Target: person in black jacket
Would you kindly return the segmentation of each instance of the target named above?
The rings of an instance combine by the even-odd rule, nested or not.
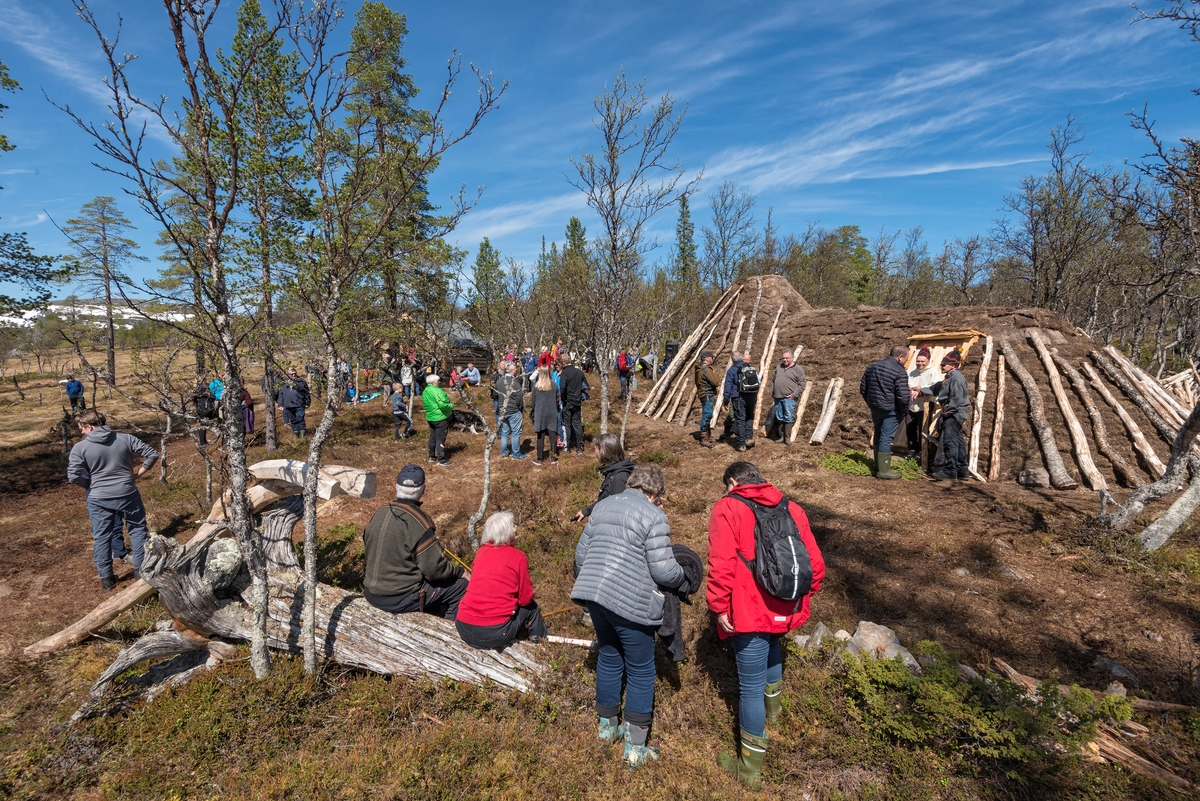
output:
[[[306,432],[305,409],[309,407],[311,400],[310,392],[307,382],[298,376],[297,370],[293,367],[289,369],[287,377],[277,389],[277,403],[283,411],[285,423],[291,427],[296,437],[300,439],[304,439]]]
[[[577,454],[583,454],[583,432],[581,416],[585,378],[583,373],[573,365],[569,356],[563,355],[558,359],[561,366],[560,377],[560,391],[562,402],[563,425],[566,431],[564,451],[574,449]]]
[[[581,511],[573,518],[575,522],[580,522],[586,517],[590,516],[595,505],[606,498],[619,494],[626,489],[626,483],[635,466],[632,461],[626,457],[618,435],[607,433],[596,437],[594,441],[595,453],[600,464],[599,471],[603,479],[596,501]]]
[[[860,382],[860,393],[870,409],[873,418],[876,471],[876,478],[886,480],[899,479],[901,475],[891,469],[891,446],[901,421],[906,413],[910,398],[907,373],[904,366],[909,350],[907,346],[897,345],[892,348],[889,356],[871,364],[864,373]]]

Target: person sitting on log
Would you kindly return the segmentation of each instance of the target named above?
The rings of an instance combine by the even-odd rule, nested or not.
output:
[[[365,548],[364,596],[371,605],[390,613],[424,612],[455,621],[459,604],[469,584],[462,569],[449,560],[436,535],[436,527],[431,517],[420,508],[426,484],[425,471],[418,465],[410,464],[402,468],[396,479],[396,501],[379,509],[365,528],[363,536]]]
[[[960,369],[961,363],[961,352],[956,349],[942,359],[940,366],[944,376],[943,380],[924,388],[912,387],[911,393],[914,400],[921,394],[936,396],[938,402],[942,407],[941,421],[942,431],[941,441],[944,461],[942,469],[933,472],[932,477],[937,480],[964,480],[969,478],[967,467],[967,454],[962,428],[966,420],[970,401],[968,384]]]
[[[873,421],[876,471],[875,475],[877,479],[892,480],[901,478],[901,474],[891,469],[892,454],[891,447],[901,420],[914,396],[910,397],[907,373],[903,366],[909,351],[907,345],[896,345],[891,350],[889,356],[870,364],[864,373],[860,382],[860,394],[870,409]]]
[[[921,452],[921,438],[923,429],[925,404],[918,399],[912,401],[909,406],[906,427],[906,434],[910,457],[917,457]],[[930,365],[931,353],[928,346],[922,346],[919,350],[915,359],[915,368],[909,372],[909,382],[910,388],[915,387],[921,388],[930,386],[938,381],[937,370]]]
[[[523,635],[527,635],[532,642],[539,642],[548,632],[536,602],[526,554],[512,545],[517,536],[513,513],[505,511],[492,514],[485,522],[481,542],[472,566],[471,579],[457,612],[456,629],[466,645],[483,650],[501,650]]]

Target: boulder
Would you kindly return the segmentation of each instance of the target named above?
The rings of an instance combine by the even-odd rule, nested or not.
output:
[[[1019,474],[1018,483],[1024,486],[1034,488],[1049,488],[1051,485],[1048,471],[1042,468],[1024,470]]]
[[[823,642],[833,636],[833,632],[822,622],[818,622],[814,628],[812,634],[808,637],[806,647],[811,650],[818,650]]]
[[[874,657],[892,659],[899,656],[907,667],[914,672],[920,672],[920,667],[917,661],[909,651],[901,645],[893,630],[887,627],[865,621],[861,621],[847,644],[847,651],[858,654],[869,654]]]

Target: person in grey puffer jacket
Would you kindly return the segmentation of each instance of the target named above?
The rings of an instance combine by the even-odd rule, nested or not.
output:
[[[932,477],[938,480],[964,480],[969,478],[967,455],[962,429],[967,418],[970,401],[969,387],[961,371],[961,354],[955,350],[945,356],[939,364],[944,375],[943,380],[927,387],[913,387],[911,391],[914,399],[920,394],[934,395],[942,407],[941,422],[942,431],[941,444],[944,462],[941,470],[933,472]]]
[[[148,531],[145,508],[135,481],[147,473],[158,459],[158,451],[130,434],[115,432],[107,426],[105,416],[92,409],[79,415],[76,421],[85,438],[74,445],[70,454],[67,473],[68,481],[85,489],[87,508],[93,531],[93,555],[103,589],[112,589],[116,583],[112,565],[113,559],[125,560],[129,555],[123,540],[123,524],[128,527],[132,550],[132,563],[135,571],[140,570]],[[141,456],[144,460],[139,468],[134,467],[135,456]]]
[[[655,672],[654,647],[656,629],[662,624],[665,598],[662,588],[688,590],[686,575],[672,554],[668,520],[658,505],[666,493],[665,479],[658,465],[635,468],[629,478],[624,491],[596,503],[575,551],[577,578],[571,594],[572,600],[585,602],[596,630],[599,649],[596,672],[596,708],[599,719],[599,738],[610,742],[625,737],[624,758],[631,768],[657,757],[657,750],[646,745],[653,714]],[[621,716],[621,688],[623,675],[626,683],[625,706]]]

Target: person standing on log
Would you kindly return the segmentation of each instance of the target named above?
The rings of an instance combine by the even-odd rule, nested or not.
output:
[[[445,457],[445,444],[449,426],[449,419],[453,411],[453,405],[445,391],[439,386],[440,376],[432,373],[427,376],[425,387],[421,394],[426,420],[430,428],[428,447],[429,462],[448,467],[450,463]]]
[[[918,457],[921,452],[921,438],[924,427],[924,415],[925,405],[919,397],[909,404],[906,428],[906,436],[911,457]],[[929,386],[938,381],[938,372],[930,365],[931,355],[928,346],[922,346],[915,357],[915,368],[909,372],[909,382],[910,388],[915,387],[921,388]]]
[[[914,400],[921,394],[935,396],[942,409],[940,420],[942,430],[941,442],[944,462],[942,468],[932,473],[932,477],[937,480],[965,480],[969,478],[966,446],[962,431],[970,404],[970,396],[968,384],[960,369],[961,355],[958,349],[944,356],[940,365],[944,377],[942,381],[923,388],[913,387],[911,393]]]
[[[798,400],[803,393],[807,383],[804,371],[795,361],[792,351],[785,350],[781,357],[781,364],[777,367],[773,377],[772,392],[774,403],[774,415],[780,426],[781,431],[778,443],[789,447],[791,443],[791,429],[795,425]]]
[[[536,601],[526,554],[513,546],[517,534],[512,512],[503,511],[492,514],[485,522],[480,546],[472,565],[471,579],[456,614],[456,629],[466,645],[483,650],[501,650],[523,635],[527,635],[531,642],[536,643],[549,634]]]
[[[145,507],[135,482],[148,472],[158,460],[158,451],[132,435],[114,432],[106,423],[106,417],[93,409],[79,414],[76,421],[84,439],[74,445],[70,453],[67,474],[68,481],[84,488],[86,493],[86,505],[93,532],[93,555],[102,588],[108,591],[117,585],[112,566],[113,559],[131,561],[136,573],[141,568],[148,532]],[[128,527],[132,553],[124,545],[123,527]],[[135,469],[134,456],[143,457],[142,465]]]
[[[624,758],[630,769],[658,757],[657,750],[646,745],[653,716],[655,677],[655,632],[662,623],[665,600],[663,588],[690,592],[686,575],[673,554],[667,517],[659,505],[666,493],[665,479],[658,465],[635,468],[624,492],[598,502],[576,548],[574,564],[577,576],[570,598],[585,603],[594,625],[599,646],[596,670],[596,709],[599,719],[599,739],[610,742],[624,739]],[[621,707],[623,678],[625,683],[624,712]]]
[[[436,527],[431,517],[420,508],[426,484],[425,471],[417,465],[409,464],[400,470],[396,480],[396,500],[379,509],[363,531],[365,550],[364,597],[372,606],[393,614],[423,612],[453,621],[468,585],[462,568],[450,561],[436,536]]]
[[[715,616],[720,640],[731,640],[739,679],[739,755],[722,754],[718,762],[744,783],[754,788],[761,780],[761,771],[767,745],[767,723],[775,724],[782,712],[782,660],[779,638],[804,624],[810,615],[810,597],[820,590],[825,573],[824,562],[803,509],[762,478],[757,467],[750,462],[733,462],[722,475],[727,494],[713,506],[709,526],[707,606]],[[776,530],[764,513],[774,512],[782,503],[790,517],[782,520],[795,526],[789,536],[799,539],[807,553],[811,575],[811,586],[801,599],[785,600],[768,593],[759,583],[753,565],[758,551],[756,537],[765,528]]]
[[[701,362],[695,369],[695,383],[697,394],[701,403],[700,438],[700,444],[710,449],[714,447],[711,432],[711,426],[717,389],[720,378],[713,365],[714,355],[712,351],[704,350],[701,354]]]
[[[581,415],[585,378],[584,373],[574,366],[570,357],[564,353],[558,357],[558,362],[561,366],[559,382],[563,408],[564,450],[568,451],[572,449],[579,455],[583,455],[583,431]]]
[[[298,376],[297,369],[293,367],[288,370],[287,377],[277,389],[278,393],[278,405],[282,410],[285,424],[289,425],[297,439],[304,439],[306,435],[305,411],[311,403],[311,397],[307,382]]]
[[[871,410],[874,428],[876,479],[892,480],[901,478],[901,474],[891,469],[892,454],[891,449],[899,424],[912,400],[909,389],[908,375],[903,366],[908,354],[908,346],[898,344],[892,348],[888,357],[872,363],[865,371],[860,382],[860,394]]]

